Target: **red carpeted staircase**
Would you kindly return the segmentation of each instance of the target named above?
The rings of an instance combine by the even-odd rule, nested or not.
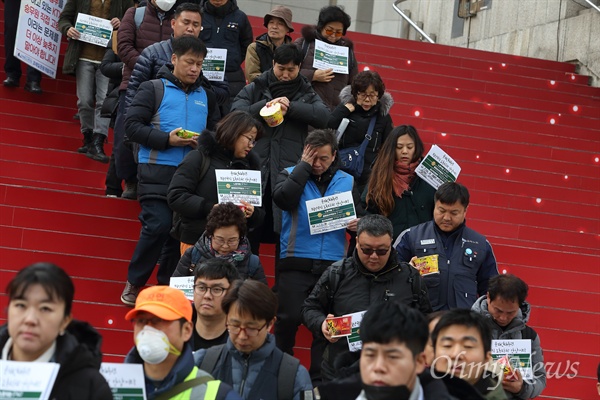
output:
[[[501,272],[512,272],[529,282],[533,311],[530,323],[539,333],[550,377],[543,398],[590,399],[595,397],[595,378],[600,352],[600,89],[587,86],[588,77],[578,75],[570,64],[416,42],[351,32],[361,70],[366,67],[379,71],[396,102],[391,111],[395,125],[414,124],[427,146],[437,144],[459,162],[463,169],[459,180],[471,190],[468,224],[488,237],[494,248]],[[105,361],[120,361],[133,344],[131,325],[123,319],[128,309],[118,300],[126,277],[126,268],[139,234],[138,203],[104,196],[104,179],[106,166],[74,152],[81,142],[78,122],[71,119],[76,110],[75,81],[59,72],[56,81],[44,76],[42,96],[0,86],[0,308],[4,310],[7,304],[4,288],[16,271],[34,261],[51,261],[65,268],[77,284],[74,317],[91,322],[104,336]],[[306,330],[301,328],[296,355],[306,364],[310,339]],[[265,246],[268,254],[261,257],[269,276],[273,275],[273,248]],[[252,18],[255,36],[263,32],[262,18]],[[0,62],[4,63],[4,50],[2,46]]]

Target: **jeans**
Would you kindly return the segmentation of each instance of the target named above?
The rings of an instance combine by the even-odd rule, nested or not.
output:
[[[82,132],[91,132],[107,136],[110,119],[100,117],[101,113],[102,105],[107,94],[109,78],[103,75],[100,70],[100,63],[94,63],[89,61],[79,60],[76,69],[76,84],[78,101],[77,104],[79,113]]]
[[[172,212],[166,200],[158,199],[140,200],[141,210],[139,217],[142,226],[140,236],[128,268],[128,281],[135,286],[145,286],[160,258],[161,260],[157,275],[158,283],[168,285],[171,276],[175,270],[180,257],[179,242],[170,235],[172,223]]]
[[[4,67],[7,77],[15,78],[18,82],[22,74],[21,65],[21,61],[14,56],[14,51],[20,6],[20,0],[10,0],[4,2],[4,27],[5,49],[5,55],[6,57]],[[42,75],[42,73],[36,69],[30,66],[27,66],[27,82],[35,82],[40,83]]]

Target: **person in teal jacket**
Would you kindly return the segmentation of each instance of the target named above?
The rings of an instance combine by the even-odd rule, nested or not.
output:
[[[338,168],[337,157],[337,142],[332,130],[314,130],[307,136],[303,153],[300,161],[296,166],[287,168],[280,172],[274,191],[273,198],[276,205],[282,209],[282,227],[280,239],[280,259],[277,266],[279,275],[278,285],[279,305],[275,327],[277,346],[287,353],[292,354],[297,330],[301,322],[301,306],[325,269],[345,255],[346,229],[341,228],[336,230],[311,235],[306,201],[346,193],[351,193],[357,215],[362,215],[358,191],[356,190],[353,177]],[[326,344],[322,337],[315,337],[311,350],[311,374],[314,383],[319,381],[319,373],[322,353]],[[353,219],[346,227],[355,232],[358,219]]]

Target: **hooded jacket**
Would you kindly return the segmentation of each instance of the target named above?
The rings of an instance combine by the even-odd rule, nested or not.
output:
[[[338,272],[331,271],[336,266],[330,266],[322,275],[309,296],[305,301],[302,310],[302,321],[316,335],[323,337],[321,327],[328,314],[338,316],[365,311],[372,305],[392,297],[396,301],[408,305],[412,305],[414,300],[412,286],[412,279],[418,279],[417,286],[420,292],[416,306],[418,310],[424,313],[432,312],[427,293],[426,287],[420,275],[411,270],[411,266],[405,263],[399,263],[395,249],[391,248],[387,264],[379,272],[371,272],[363,266],[355,250],[353,256],[343,260]],[[328,343],[323,355],[322,374],[330,380],[336,377],[335,358],[350,351],[346,340],[340,340],[334,343]],[[336,288],[332,288],[330,278],[332,272],[340,275]]]
[[[276,47],[269,37],[267,33],[264,33],[257,37],[255,42],[251,43],[248,47],[245,60],[245,74],[246,80],[250,83],[263,72],[270,70],[273,66],[273,58]],[[290,36],[286,35],[283,43],[286,44],[291,43],[292,40]]]
[[[358,71],[357,62],[354,53],[354,46],[352,41],[346,37],[341,37],[336,43],[332,43],[322,36],[318,31],[316,26],[306,26],[302,28],[302,37],[296,40],[295,43],[302,51],[305,41],[309,43],[307,51],[302,62],[300,73],[307,78],[314,88],[315,92],[319,95],[330,111],[335,109],[340,102],[339,94],[344,87],[351,84]],[[319,82],[313,81],[313,77],[316,70],[313,66],[316,39],[320,40],[326,43],[347,47],[349,48],[349,74],[334,74],[334,78],[329,82]]]
[[[100,350],[102,338],[94,328],[86,322],[74,320],[68,326],[64,335],[56,337],[56,350],[52,360],[60,364],[60,368],[50,395],[49,400],[104,400],[112,398],[112,392],[108,384],[99,371],[102,355]],[[0,328],[0,350],[4,347],[9,337],[7,325]]]
[[[58,19],[58,30],[62,33],[63,37],[67,37],[67,32],[71,27],[75,27],[76,20],[79,13],[90,14],[91,0],[68,0],[65,5]],[[67,49],[65,53],[63,64],[63,73],[69,75],[75,75],[76,71],[76,67],[83,47],[86,43],[78,40],[69,39]],[[116,17],[121,20],[127,9],[133,6],[133,0],[110,0],[109,20]]]
[[[365,138],[372,117],[376,117],[374,129],[365,154],[364,167],[362,174],[358,181],[358,185],[361,192],[367,183],[378,152],[387,137],[393,128],[393,122],[389,111],[395,102],[389,92],[385,92],[376,104],[367,111],[360,106],[356,104],[356,100],[351,92],[351,86],[349,85],[342,89],[339,95],[340,102],[330,115],[328,122],[328,128],[337,130],[343,118],[349,119],[349,123],[339,142],[339,149],[343,149],[360,146]],[[345,106],[348,102],[355,105],[355,110],[352,112]]]
[[[252,150],[244,159],[234,158],[233,151],[223,147],[216,142],[213,132],[204,131],[198,139],[198,148],[187,155],[178,167],[170,183],[167,198],[170,208],[178,214],[181,220],[179,227],[175,226],[174,236],[183,243],[194,244],[200,237],[204,231],[207,217],[214,205],[218,203],[217,187],[215,170],[220,169],[253,170],[260,170],[260,164],[258,156]],[[261,224],[264,218],[264,210],[256,206],[254,213],[248,220],[248,230]],[[210,163],[204,176],[199,176],[202,165],[202,159],[209,156]]]
[[[524,302],[514,319],[504,328],[495,323],[492,316],[488,310],[487,296],[483,295],[472,305],[472,310],[486,318],[492,333],[492,340],[518,340],[523,338],[523,334],[530,316],[531,310],[530,303]],[[544,365],[543,352],[540,343],[539,335],[535,334],[535,338],[531,339],[532,361],[531,359],[534,376],[532,381],[523,380],[523,386],[520,392],[515,394],[506,391],[507,399],[527,399],[534,398],[540,395],[546,386],[546,371]]]
[[[216,101],[213,93],[202,88],[200,78],[184,91],[182,84],[172,73],[172,64],[166,64],[160,71],[158,75],[164,87],[164,94],[160,105],[156,105],[155,89],[152,81],[145,82],[141,85],[127,114],[125,125],[126,131],[130,140],[139,144],[138,161],[138,193],[140,200],[147,198],[157,198],[166,200],[167,190],[177,166],[188,152],[192,150],[191,146],[177,147],[169,146],[169,132],[180,126],[185,129],[198,132],[206,128],[213,129],[217,121],[215,119]]]
[[[275,345],[275,337],[269,333],[266,337],[264,344],[258,349],[247,355],[238,351],[228,337],[226,345],[226,357],[220,356],[213,370],[209,372],[216,378],[233,386],[234,390],[246,400],[273,399],[277,398],[279,364],[270,362],[276,353],[282,353]],[[293,400],[301,400],[300,393],[306,391],[312,391],[312,385],[308,371],[300,364],[295,375]],[[206,350],[202,349],[194,353],[195,365],[200,366],[206,354]]]
[[[325,128],[329,114],[327,108],[306,79],[299,75],[302,82],[300,88],[290,100],[290,106],[281,124],[275,127],[269,127],[260,115],[260,111],[273,97],[269,89],[269,84],[275,78],[272,69],[263,73],[251,83],[243,88],[235,99],[232,105],[232,110],[241,110],[249,113],[263,124],[264,134],[256,143],[253,151],[259,156],[262,175],[263,188],[270,184],[273,191],[280,171],[287,167],[294,166],[301,157],[304,146],[304,142],[308,134],[309,125],[315,128]],[[275,232],[279,232],[281,224],[281,211],[273,207]]]

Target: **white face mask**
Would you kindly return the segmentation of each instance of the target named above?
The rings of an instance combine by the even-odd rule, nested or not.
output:
[[[165,12],[169,11],[173,6],[175,4],[176,0],[155,0],[156,4],[157,7],[161,10]]]
[[[169,353],[179,356],[182,353],[174,347],[169,341],[167,335],[163,332],[148,325],[147,325],[137,334],[135,341],[138,352],[143,361],[150,364],[158,364],[164,361],[167,357]]]

